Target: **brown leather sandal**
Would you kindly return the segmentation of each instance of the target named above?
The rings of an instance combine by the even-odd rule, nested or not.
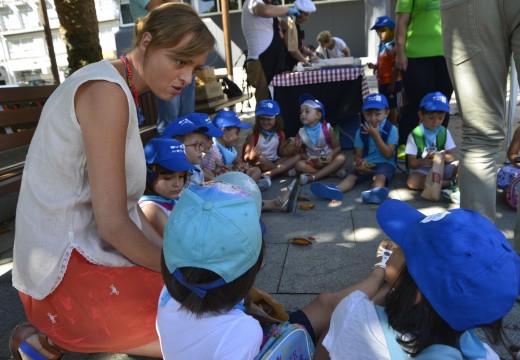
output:
[[[51,345],[46,335],[38,331],[35,327],[28,323],[18,324],[12,331],[9,342],[11,353],[15,360],[23,360],[20,351],[33,359],[38,360],[47,358],[41,354],[27,343],[26,340],[33,335],[37,335],[41,347],[54,356],[48,360],[60,359],[64,352],[64,350],[55,345]]]

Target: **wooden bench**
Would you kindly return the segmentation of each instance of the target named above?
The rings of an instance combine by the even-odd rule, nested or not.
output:
[[[4,109],[0,113],[0,155],[4,158],[3,163],[13,160],[10,164],[0,168],[0,197],[19,190],[25,162],[25,156],[40,117],[43,105],[58,85],[49,85],[47,86],[21,87],[10,87],[0,88],[0,106]],[[140,101],[145,119],[140,128],[141,137],[143,144],[156,135],[156,126],[157,112],[155,104],[155,98],[152,93],[146,93],[140,96]]]

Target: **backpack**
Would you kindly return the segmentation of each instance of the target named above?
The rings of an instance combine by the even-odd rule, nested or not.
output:
[[[259,354],[255,358],[255,360],[312,360],[315,348],[311,338],[304,326],[297,324],[292,324],[288,322],[284,322],[279,324],[273,324],[268,328],[267,333],[268,339],[262,347]]]
[[[422,155],[426,146],[424,139],[424,134],[420,126],[418,126],[412,130],[412,135],[417,148],[417,157],[418,159],[422,158]],[[438,150],[443,150],[446,142],[446,134],[447,132],[445,127],[441,126],[439,131],[436,137],[436,145]]]
[[[520,168],[517,168],[513,166],[506,166],[499,168],[497,175],[497,188],[501,189],[506,190],[514,179],[515,178],[520,175]]]
[[[520,189],[520,176],[516,176],[511,182],[507,188],[505,194],[506,201],[512,208],[516,210],[518,205],[518,197]]]
[[[364,133],[362,128],[361,126],[360,136],[363,143],[363,157],[367,157],[369,150],[369,137],[368,133]],[[387,120],[384,125],[382,131],[382,141],[386,143],[387,141],[393,126],[391,122]]]

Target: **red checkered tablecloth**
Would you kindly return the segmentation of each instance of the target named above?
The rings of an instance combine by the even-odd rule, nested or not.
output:
[[[362,78],[362,91],[363,97],[369,94],[369,89],[363,67],[347,67],[343,68],[325,69],[309,71],[284,73],[274,77],[270,85],[278,87],[294,86],[310,84],[332,82],[350,80],[356,80],[361,74]]]

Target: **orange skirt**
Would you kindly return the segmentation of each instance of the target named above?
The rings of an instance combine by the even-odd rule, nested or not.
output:
[[[97,352],[119,352],[140,347],[158,340],[155,324],[159,295],[163,285],[162,275],[140,266],[124,267],[109,267],[96,265],[87,261],[78,251],[74,250],[69,261],[65,275],[58,287],[43,300],[37,300],[24,293],[19,292],[27,317],[30,323],[46,335],[60,347],[69,351],[86,353]]]

